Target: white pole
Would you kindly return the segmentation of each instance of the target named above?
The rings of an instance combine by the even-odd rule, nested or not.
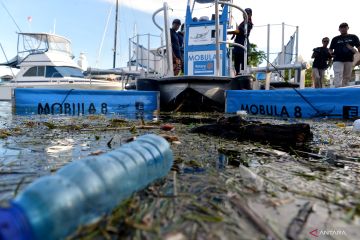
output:
[[[267,66],[270,66],[270,29],[271,31],[270,27],[270,24],[268,24],[267,27]]]
[[[281,50],[282,48],[281,61],[281,65],[284,65],[285,63],[285,41],[284,43],[285,39],[284,40],[285,36],[285,24],[283,21],[282,26],[282,45]],[[281,71],[281,73],[284,78],[285,81],[285,77],[284,75],[285,71]]]
[[[265,90],[270,90],[270,86],[271,76],[271,72],[269,71],[267,72],[266,73],[266,77],[265,82],[266,80],[265,85]]]
[[[144,57],[144,49],[142,45],[141,46],[140,48],[139,48],[141,52],[140,53],[140,60],[142,61],[140,61],[142,69],[141,70],[142,73],[144,70],[144,62],[145,64]]]
[[[298,44],[299,36],[299,28],[300,27],[296,26],[296,41],[295,45],[296,43],[295,48],[295,61],[297,64],[298,60],[298,50],[299,46],[298,48],[299,44],[298,46],[299,42]],[[295,75],[295,79],[294,79],[296,83],[299,83],[300,82],[300,78],[299,80],[296,73]]]
[[[150,32],[148,35],[148,54],[147,59],[148,57],[147,61],[148,59],[147,63],[148,67],[147,65],[147,75],[149,75],[150,61]]]
[[[131,71],[131,64],[132,66],[131,60],[132,46],[132,38],[129,38],[129,71]]]
[[[165,74],[166,62],[164,58],[165,56],[165,50],[166,49],[162,48],[162,56],[161,54],[162,60],[162,69],[161,76],[164,76]],[[163,33],[162,31],[161,38],[161,46],[164,46],[164,38]]]
[[[288,81],[290,81],[292,76],[291,69],[289,69],[288,72]]]
[[[215,0],[215,30],[216,48],[216,61],[215,76],[220,76],[220,51],[219,34],[219,5],[218,0]]]
[[[300,75],[300,89],[304,89],[305,87],[305,71],[306,73],[305,69],[304,69],[300,71],[299,69]]]
[[[245,22],[244,29],[245,34],[244,47],[245,47],[244,50],[244,64],[243,68],[246,73],[248,73],[248,67],[247,63],[248,57],[247,58],[248,54],[248,51],[247,53],[248,47],[248,16],[246,12],[244,10],[244,13],[243,13],[245,17],[244,22]]]
[[[270,24],[268,24],[267,27],[267,67],[265,83],[265,90],[269,90],[270,89],[271,73],[269,70],[270,64]]]
[[[294,63],[296,64],[291,64],[279,65],[275,67],[270,66],[269,68],[267,67],[258,67],[252,68],[251,67],[250,72],[258,72],[273,71],[280,70],[295,69],[299,69],[301,70],[306,69],[306,64],[304,63]]]
[[[118,13],[119,7],[118,0],[116,0],[116,8],[115,19],[115,23],[114,40],[113,57],[113,69],[117,68],[116,67],[116,63],[117,47],[117,40],[118,24]]]
[[[139,63],[138,64],[139,58],[139,35],[135,36],[137,37],[136,50],[136,71],[138,71],[138,67]]]
[[[170,30],[168,18],[168,6],[166,2],[164,2],[164,25],[165,37],[167,53],[167,60],[168,64],[167,75],[170,76],[174,76],[173,65],[173,54],[171,40]]]
[[[296,56],[295,60],[297,63],[298,59],[298,55],[299,41],[299,28],[300,27],[296,26],[296,36],[295,55],[296,53],[295,58]]]

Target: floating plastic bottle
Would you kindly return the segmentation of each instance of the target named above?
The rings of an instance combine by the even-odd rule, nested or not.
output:
[[[173,163],[173,155],[168,142],[163,138],[153,134],[140,136],[136,141],[123,145],[118,149],[102,155],[89,157],[71,163],[62,168],[54,175],[43,177],[32,183],[11,202],[9,207],[0,209],[0,240],[30,240],[34,239],[49,240],[63,239],[76,230],[78,226],[92,223],[105,214],[109,214],[114,207],[134,192],[143,188],[153,181],[167,175]]]
[[[358,119],[354,121],[353,126],[353,131],[356,132],[360,132],[360,119]]]

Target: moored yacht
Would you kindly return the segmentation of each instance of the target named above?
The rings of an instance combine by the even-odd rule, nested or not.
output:
[[[82,70],[73,60],[74,57],[71,50],[71,41],[61,36],[47,33],[18,33],[18,55],[10,61],[1,65],[5,65],[19,68],[19,71],[11,81],[0,86],[0,100],[11,100],[14,88],[47,88],[70,89],[91,89],[118,90],[122,90],[122,84],[117,81],[102,80],[85,78]]]

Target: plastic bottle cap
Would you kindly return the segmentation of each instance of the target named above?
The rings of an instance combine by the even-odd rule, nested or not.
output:
[[[11,240],[15,239],[20,240],[30,240],[34,239],[30,226],[28,222],[21,209],[14,204],[10,204],[12,205],[8,208],[0,208],[0,240]]]

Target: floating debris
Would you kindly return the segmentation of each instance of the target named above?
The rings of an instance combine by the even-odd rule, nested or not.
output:
[[[267,141],[258,141],[246,139],[227,138],[191,132],[201,124],[216,124],[225,119],[221,114],[178,114],[159,116],[158,122],[112,120],[100,116],[68,117],[57,118],[49,116],[26,118],[14,117],[13,121],[0,129],[8,135],[0,141],[0,201],[9,200],[35,179],[41,176],[50,174],[66,164],[94,153],[107,152],[114,148],[143,134],[152,133],[164,136],[171,144],[174,154],[173,172],[164,179],[158,181],[119,204],[118,208],[110,215],[89,226],[83,226],[70,236],[69,239],[219,239],[269,239],[305,239],[310,238],[309,232],[316,228],[325,230],[330,218],[333,228],[349,227],[350,231],[345,230],[348,239],[357,239],[360,233],[360,135],[347,127],[353,124],[350,120],[342,122],[330,120],[283,120],[246,116],[247,123],[258,122],[255,126],[275,126],[296,124],[306,126],[306,133],[312,133],[313,137],[300,138],[304,144],[300,147],[290,141],[283,146]],[[160,127],[166,124],[174,126],[173,130],[164,132]],[[312,204],[314,212],[307,211],[307,202]],[[223,131],[232,128],[221,125]],[[339,127],[337,123],[343,123],[346,127]]]
[[[88,155],[93,156],[95,156],[100,155],[104,153],[106,153],[102,150],[97,150],[92,152]]]
[[[286,232],[286,237],[291,240],[294,240],[299,239],[298,237],[302,230],[303,230],[304,226],[305,225],[310,214],[312,213],[313,209],[313,203],[309,202],[306,202],[299,211],[297,216],[292,220]]]
[[[162,129],[160,130],[169,131],[173,131],[175,128],[175,126],[171,124],[165,124],[160,127]]]
[[[244,141],[248,140],[275,145],[287,148],[292,147],[304,147],[308,141],[311,140],[312,136],[309,125],[300,123],[292,124],[274,124],[264,123],[257,121],[248,121],[239,116],[234,116],[236,117],[220,118],[216,124],[207,125],[196,127],[191,131],[194,133],[201,133],[220,137],[232,140]]]

